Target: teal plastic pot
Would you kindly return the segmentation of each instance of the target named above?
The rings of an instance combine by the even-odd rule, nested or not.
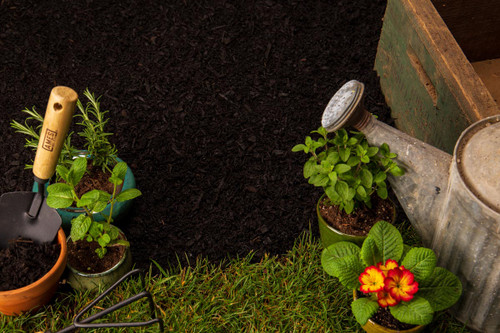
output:
[[[70,207],[65,209],[57,209],[57,211],[61,217],[62,221],[62,226],[66,233],[69,234],[71,226],[71,220],[84,212],[84,210],[80,208],[74,207]],[[115,203],[113,210],[112,218],[115,223],[127,215],[132,205],[133,200],[127,200],[129,201]],[[128,189],[132,188],[136,188],[136,181],[131,169],[127,165],[127,171],[124,180],[123,184],[122,191]],[[99,213],[93,215],[95,221],[103,221],[104,217]],[[110,209],[110,205],[108,205],[102,213],[109,216]],[[33,186],[33,192],[38,192],[38,184],[35,182]],[[116,158],[117,162],[123,162],[123,160],[117,157]],[[49,184],[45,184],[45,188],[46,189]],[[81,155],[84,157],[87,155],[83,154]],[[45,189],[46,195],[47,195],[47,191]]]
[[[324,219],[321,215],[319,207],[321,202],[326,194],[323,194],[318,201],[316,206],[316,210],[319,224],[319,228],[321,243],[324,248],[325,248],[334,243],[344,241],[351,242],[356,244],[361,247],[363,242],[366,238],[366,236],[356,236],[343,233],[333,227],[328,223]],[[393,223],[395,219],[395,210],[393,207],[393,216],[392,221],[387,221]],[[394,206],[391,200],[391,204]]]
[[[108,270],[100,273],[88,273],[79,271],[70,265],[68,260],[67,266],[68,270],[68,282],[75,290],[102,290],[107,288],[120,279],[124,275],[132,269],[132,255],[129,247],[128,246],[123,256],[117,264]],[[120,233],[125,240],[126,237],[120,229]],[[72,255],[68,250],[68,258]],[[70,241],[71,237],[68,237],[68,242]]]

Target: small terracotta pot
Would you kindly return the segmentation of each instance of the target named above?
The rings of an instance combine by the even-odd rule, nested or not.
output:
[[[318,219],[320,236],[322,246],[325,248],[334,243],[344,241],[351,242],[356,244],[361,247],[367,236],[356,236],[343,233],[333,227],[327,222],[325,221],[320,212],[320,204],[326,194],[323,194],[318,201],[316,206],[316,210]],[[387,221],[391,223],[395,222],[396,212],[395,207],[391,200],[392,207],[394,213],[391,221]]]
[[[58,284],[66,266],[67,254],[66,237],[62,228],[60,228],[57,235],[57,241],[61,248],[61,251],[58,260],[51,270],[38,280],[27,286],[13,290],[5,291],[0,292],[0,312],[5,315],[18,315],[24,312],[37,309],[49,302],[57,290]]]
[[[77,270],[68,263],[67,265],[68,269],[68,282],[75,290],[95,290],[100,288],[103,289],[108,287],[117,281],[132,268],[132,255],[128,246],[121,260],[111,268],[106,271],[99,273],[88,273]],[[120,233],[126,241],[124,233],[120,229]],[[68,237],[68,241],[70,241],[71,237]]]
[[[369,319],[366,324],[362,326],[363,330],[368,333],[414,333],[423,332],[426,326],[424,325],[419,325],[409,329],[405,330],[396,330],[388,328],[387,328],[376,323],[370,319]],[[356,290],[353,290],[353,297],[355,301],[357,298],[357,294]]]

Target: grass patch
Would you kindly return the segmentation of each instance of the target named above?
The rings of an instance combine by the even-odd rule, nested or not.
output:
[[[341,286],[336,279],[323,272],[320,262],[321,246],[308,232],[299,237],[291,251],[283,256],[267,256],[257,263],[252,263],[252,254],[217,265],[212,264],[204,259],[199,259],[189,267],[180,267],[165,269],[160,268],[161,274],[152,275],[152,268],[142,277],[134,277],[118,288],[91,313],[96,312],[140,292],[143,282],[152,294],[165,324],[165,331],[180,332],[363,332],[352,316],[350,308],[352,293]],[[0,315],[0,332],[19,332],[56,331],[70,325],[74,316],[97,295],[96,294],[67,291],[57,293],[55,300],[36,314],[11,317]],[[125,307],[102,320],[108,322],[121,322],[144,321],[150,319],[148,303],[144,300]],[[446,313],[441,313],[429,327],[429,332],[469,332],[462,324],[454,320]],[[130,329],[101,329],[97,332],[158,332],[158,325],[144,328]],[[407,231],[403,224],[403,236]]]

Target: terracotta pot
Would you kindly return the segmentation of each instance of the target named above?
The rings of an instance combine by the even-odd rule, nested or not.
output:
[[[22,312],[24,312],[37,309],[49,302],[55,293],[57,289],[60,278],[63,273],[66,266],[67,254],[66,237],[62,228],[60,228],[57,235],[57,241],[61,247],[61,251],[58,260],[51,270],[38,280],[27,286],[13,290],[5,291],[0,292],[0,312],[5,315],[18,315]]]
[[[61,217],[63,229],[69,234],[71,226],[71,220],[84,212],[83,208],[72,207],[64,209],[57,209],[57,211]],[[115,203],[113,210],[112,218],[115,223],[121,219],[122,217],[126,216],[131,207],[133,200],[127,200],[129,201]],[[123,184],[122,191],[128,189],[136,187],[136,181],[131,169],[127,166],[127,171],[124,180]],[[102,215],[99,213],[94,215],[94,221],[103,221],[104,219]],[[109,205],[101,212],[106,215],[109,215],[110,209],[110,205]],[[38,187],[36,181],[33,186],[33,192],[38,192]],[[123,160],[116,156],[116,162],[123,162]],[[80,156],[85,157],[85,154],[81,154]],[[47,187],[49,184],[44,185]]]
[[[316,206],[316,210],[318,219],[320,236],[322,246],[325,248],[332,244],[337,242],[346,241],[354,243],[361,247],[363,242],[366,238],[366,236],[356,236],[347,234],[340,231],[331,226],[328,222],[325,221],[320,212],[320,204],[326,194],[323,194],[318,201]],[[391,221],[387,221],[392,223],[395,221],[396,213],[394,203],[390,202],[392,203],[394,213]]]
[[[362,326],[363,330],[368,333],[414,333],[423,332],[426,326],[424,325],[419,325],[409,329],[405,330],[396,330],[388,328],[387,328],[376,323],[370,319],[369,319],[367,323],[366,324]],[[356,290],[353,290],[353,297],[355,301],[357,299],[357,295]]]
[[[104,289],[110,286],[128,272],[129,272],[132,267],[132,255],[128,246],[121,260],[111,268],[101,273],[88,273],[80,271],[69,264],[67,264],[68,270],[68,282],[74,289],[81,290],[87,290]],[[126,241],[124,233],[120,229],[120,233]],[[68,236],[68,243],[71,238]]]

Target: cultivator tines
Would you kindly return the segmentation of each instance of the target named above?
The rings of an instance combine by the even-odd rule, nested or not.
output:
[[[163,322],[161,318],[157,318],[156,313],[156,308],[151,294],[147,291],[143,291],[110,307],[99,312],[84,319],[80,318],[101,300],[126,279],[132,275],[142,271],[139,269],[135,269],[126,274],[89,304],[74,317],[73,324],[55,333],[60,333],[71,332],[77,329],[114,328],[139,327],[151,325],[158,323],[159,327],[159,332],[163,332]],[[108,323],[92,323],[92,322],[125,306],[135,302],[143,298],[148,298],[152,319],[142,322],[130,322]],[[44,333],[51,333],[50,330]]]

